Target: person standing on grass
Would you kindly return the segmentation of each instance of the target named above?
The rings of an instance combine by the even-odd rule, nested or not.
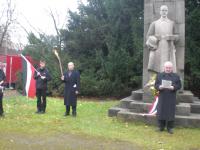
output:
[[[77,113],[76,111],[77,103],[77,95],[79,94],[80,84],[80,76],[79,72],[74,70],[74,64],[73,62],[69,62],[68,65],[68,69],[61,78],[61,80],[65,83],[64,94],[64,104],[66,107],[66,111],[64,115],[65,116],[71,115],[70,114],[70,107],[72,107],[72,116],[75,117],[76,117]]]
[[[160,91],[159,92],[159,95],[157,109],[157,115],[159,131],[164,131],[165,127],[166,125],[167,127],[168,133],[173,134],[174,123],[175,117],[176,99],[176,94],[177,90],[181,89],[181,84],[180,77],[175,73],[173,73],[173,64],[170,62],[168,61],[164,63],[164,72],[158,74],[156,78],[155,85],[156,90]]]
[[[0,117],[4,116],[3,105],[3,84],[5,79],[5,75],[2,69],[0,69]]]
[[[46,62],[44,60],[40,60],[40,67],[36,70],[34,74],[34,78],[36,81],[36,88],[37,104],[37,109],[36,113],[40,114],[44,114],[46,110],[46,96],[47,86],[47,82],[51,80],[51,77],[48,70],[47,70],[45,66],[46,66]]]

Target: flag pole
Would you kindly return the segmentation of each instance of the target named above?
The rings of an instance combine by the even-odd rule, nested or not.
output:
[[[11,83],[12,71],[12,55],[10,58],[10,69],[9,82],[9,89],[13,89],[11,87]]]
[[[61,76],[63,76],[63,71],[62,67],[61,60],[58,53],[56,48],[53,48],[53,51],[55,55],[59,62],[60,72],[61,72]]]

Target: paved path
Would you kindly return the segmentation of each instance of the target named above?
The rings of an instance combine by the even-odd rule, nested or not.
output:
[[[109,141],[104,139],[88,137],[86,136],[82,136],[70,134],[63,134],[45,137],[40,136],[36,137],[36,136],[25,135],[4,133],[0,133],[0,149],[7,150],[142,150],[131,143],[126,142],[122,141]]]

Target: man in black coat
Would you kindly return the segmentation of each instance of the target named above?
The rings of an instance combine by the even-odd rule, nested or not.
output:
[[[165,62],[164,67],[164,72],[160,73],[158,73],[155,83],[155,87],[159,92],[159,96],[157,108],[157,115],[159,131],[163,131],[166,125],[169,133],[173,134],[173,130],[175,117],[176,99],[176,92],[181,88],[181,84],[180,77],[176,74],[172,72],[173,70],[173,64],[170,62]]]
[[[46,62],[42,60],[40,60],[40,67],[36,70],[34,74],[34,78],[36,81],[36,88],[37,104],[37,109],[36,113],[45,113],[46,109],[46,96],[47,86],[47,82],[51,80],[51,77],[48,70],[47,70],[45,66],[46,66]]]
[[[3,112],[4,114],[3,107],[3,101],[2,103],[3,99],[3,84],[5,79],[5,75],[2,69],[0,69],[0,117],[4,116]]]
[[[61,80],[63,80],[65,84],[64,95],[64,105],[66,105],[66,109],[65,116],[71,115],[70,114],[70,105],[72,108],[72,114],[75,118],[77,114],[76,112],[77,100],[77,95],[79,94],[80,84],[80,76],[79,72],[74,70],[74,64],[73,62],[69,62],[68,65],[68,69],[61,78]]]

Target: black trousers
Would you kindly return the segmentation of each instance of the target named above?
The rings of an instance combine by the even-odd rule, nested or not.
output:
[[[46,109],[46,89],[36,89],[37,103],[37,107],[38,111],[44,111],[45,113]]]
[[[0,92],[0,115],[2,115],[4,111],[3,110],[3,94],[4,93]]]
[[[158,125],[160,129],[164,129],[166,126],[168,130],[174,128],[174,121],[158,120]]]
[[[66,113],[69,114],[70,112],[70,105],[66,105]],[[72,114],[76,114],[76,106],[71,106],[72,108]]]

